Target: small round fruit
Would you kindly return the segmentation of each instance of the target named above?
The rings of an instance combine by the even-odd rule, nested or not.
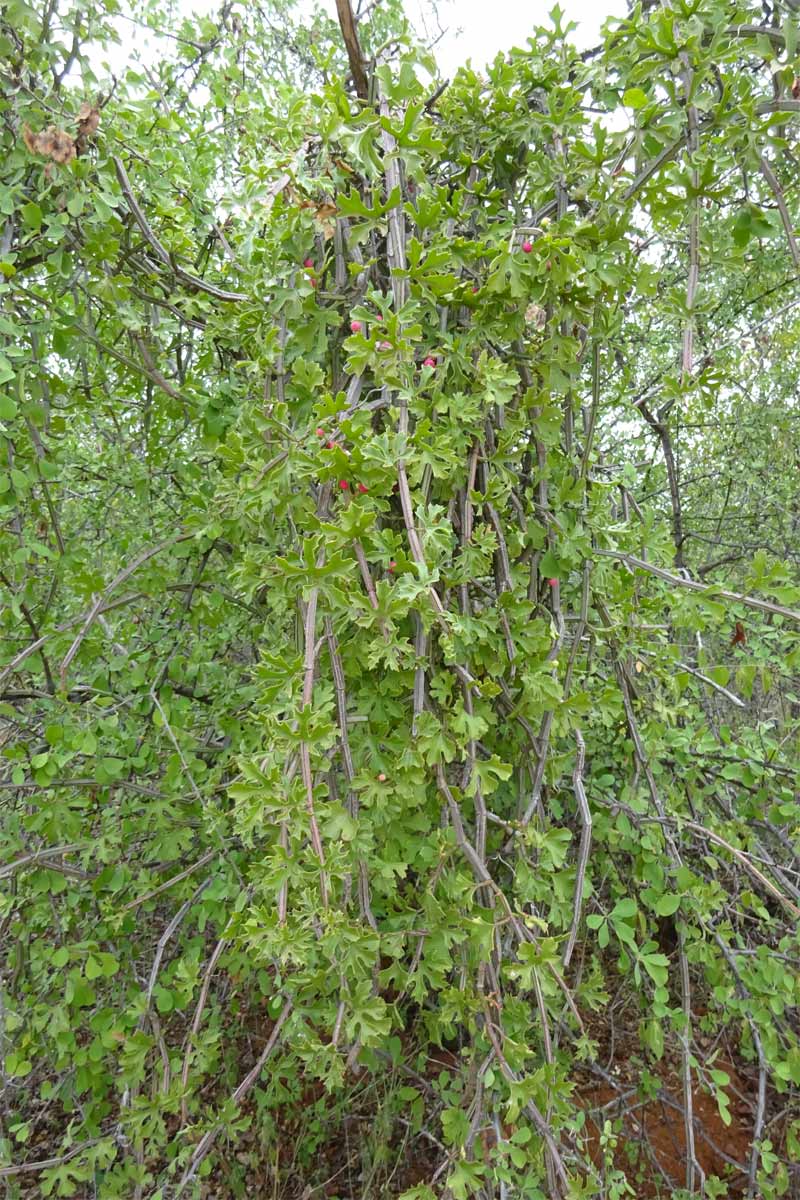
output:
[[[319,426],[316,430],[316,436],[319,438],[324,438],[326,435],[324,429]]]
[[[436,359],[432,356],[427,356],[423,361],[423,366],[431,368],[435,368],[437,364]]]
[[[357,320],[353,320],[350,324],[351,333],[355,334],[361,332],[363,327],[361,322]]]
[[[379,782],[383,783],[387,781],[387,777],[384,773],[380,773],[377,777]]]
[[[357,486],[358,493],[364,494],[368,492],[368,487],[362,483],[360,481]]]
[[[555,578],[548,579],[548,584],[551,588],[555,588],[559,583],[559,579]]]
[[[338,485],[341,490],[345,491],[349,490],[349,482],[345,479],[340,480]]]
[[[393,348],[391,342],[387,341],[380,341],[378,348],[382,351],[391,351]]]
[[[522,248],[523,253],[528,254],[532,253],[533,245],[528,239],[522,242],[521,250]]]
[[[314,269],[314,260],[308,256],[304,261],[303,266],[309,269]]]
[[[388,571],[393,574],[397,565],[395,560],[391,560],[388,566]]]

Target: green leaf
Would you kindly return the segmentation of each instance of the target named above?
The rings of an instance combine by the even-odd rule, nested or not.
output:
[[[661,986],[665,986],[668,979],[668,971],[669,961],[665,955],[659,953],[641,954],[641,960],[642,964],[655,983]]]
[[[642,1043],[650,1050],[654,1057],[658,1060],[663,1057],[664,1049],[664,1034],[662,1024],[660,1020],[653,1018],[642,1022],[640,1029],[640,1035]]]
[[[22,1078],[28,1075],[33,1070],[33,1065],[31,1061],[11,1053],[6,1060],[6,1071],[8,1075],[14,1078]]]
[[[636,944],[635,934],[629,925],[624,921],[618,921],[610,918],[616,935],[619,940],[630,947],[635,948]]]
[[[611,913],[611,917],[626,921],[631,920],[636,917],[638,911],[636,901],[632,898],[626,897],[617,901]]]
[[[637,110],[642,108],[650,101],[647,95],[641,88],[635,87],[629,87],[623,94],[623,104],[627,107]]]
[[[553,550],[548,549],[540,560],[540,574],[546,578],[559,578],[563,569],[560,560]]]
[[[459,1108],[452,1107],[444,1110],[441,1115],[442,1133],[446,1143],[453,1146],[459,1146],[463,1144],[469,1133],[469,1121],[465,1112]]]
[[[68,1003],[77,1008],[93,1006],[96,999],[95,992],[91,987],[89,982],[78,977],[79,978],[71,978],[65,993]]]
[[[154,993],[157,1008],[160,1013],[165,1014],[171,1012],[175,1006],[173,993],[168,989],[159,985],[156,988]]]
[[[86,962],[84,970],[87,979],[92,980],[99,978],[103,975],[103,969],[101,965],[94,956],[90,955]]]
[[[665,917],[673,915],[679,908],[681,903],[681,895],[664,895],[656,902],[655,909],[656,913],[660,916]]]
[[[732,1120],[730,1110],[730,1102],[726,1093],[721,1090],[716,1090],[715,1095],[717,1102],[719,1114],[721,1119],[726,1126],[730,1126]]]
[[[43,214],[39,205],[32,201],[23,205],[20,210],[20,214],[23,224],[30,229],[38,230],[42,224]]]

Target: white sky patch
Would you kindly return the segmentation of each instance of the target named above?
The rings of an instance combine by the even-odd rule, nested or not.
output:
[[[438,18],[432,13],[430,0],[405,0],[405,10],[425,42],[436,42],[434,52],[442,74],[451,78],[460,66],[470,60],[476,69],[482,69],[499,53],[515,47],[524,47],[536,26],[551,24],[549,14],[556,0],[493,0],[487,5],[486,0],[435,0]],[[577,29],[571,36],[580,49],[599,43],[602,24],[610,16],[624,17],[629,9],[625,0],[561,0],[560,7],[566,21],[576,22]],[[335,0],[321,0],[322,7],[335,17]]]
[[[405,0],[405,10],[423,41],[431,45],[444,78],[452,78],[460,66],[469,61],[480,71],[500,53],[516,47],[524,48],[535,26],[551,24],[549,16],[556,0],[492,0],[488,6],[484,0],[432,0],[415,0]],[[560,7],[565,16],[564,23],[574,22],[577,27],[570,37],[580,49],[599,43],[603,24],[609,16],[623,17],[627,12],[627,0],[561,0]],[[152,63],[158,58],[160,38],[149,36],[141,25],[120,17],[121,45],[108,47],[104,56],[112,71],[118,74],[133,60],[132,50],[143,61]],[[194,14],[213,18],[219,9],[219,0],[177,0],[176,18]],[[336,16],[335,0],[316,0],[332,17]],[[314,0],[300,0],[299,11],[312,9]]]
[[[548,16],[556,0],[542,0],[532,3],[521,0],[493,0],[488,4],[483,0],[444,0],[438,5],[439,21],[445,32],[433,49],[443,75],[450,78],[459,67],[469,60],[480,70],[500,52],[525,46],[535,26],[552,24]],[[561,0],[560,7],[567,20],[575,22],[579,28],[570,36],[581,49],[599,43],[602,23],[610,16],[625,16],[627,12],[626,0]],[[407,0],[406,11],[422,35],[433,40],[439,32],[435,19],[431,18],[429,6],[418,0]]]

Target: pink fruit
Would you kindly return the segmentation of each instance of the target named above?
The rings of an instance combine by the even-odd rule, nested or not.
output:
[[[357,486],[358,493],[364,494],[368,492],[368,487],[362,483],[360,481]]]
[[[326,444],[326,448],[330,450],[336,448],[336,444],[335,441],[329,440]]]
[[[389,341],[381,341],[378,348],[383,351],[391,351],[393,347]]]
[[[380,773],[377,777],[379,782],[383,783],[387,781],[387,777],[384,773]]]
[[[478,293],[480,289],[478,285],[473,285],[472,290],[473,294]]]
[[[319,438],[323,438],[326,436],[323,428],[319,427],[316,430],[316,436]]]
[[[314,266],[314,260],[308,256],[304,261],[303,266],[312,270]]]
[[[528,240],[523,241],[521,248],[525,254],[530,254],[533,248],[532,243]]]
[[[350,328],[352,333],[359,333],[362,329],[362,323],[357,320],[353,320],[350,324]]]
[[[349,484],[347,480],[340,480],[338,485],[341,490],[346,491],[349,489]]]
[[[423,361],[423,365],[427,367],[434,368],[436,367],[436,359],[431,356],[427,356]]]
[[[390,573],[394,572],[396,568],[396,563],[393,559],[389,564],[388,569]]]
[[[555,578],[548,579],[548,584],[551,588],[555,588],[559,583],[559,579]]]

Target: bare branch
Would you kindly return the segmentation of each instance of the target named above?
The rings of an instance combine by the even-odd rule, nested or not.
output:
[[[789,248],[795,268],[800,270],[800,252],[794,232],[792,221],[788,210],[783,190],[766,157],[762,155],[760,159],[760,169],[770,187],[773,192],[786,235]]]
[[[583,892],[585,876],[591,847],[592,825],[592,817],[585,791],[583,776],[585,757],[585,744],[581,731],[576,728],[575,733],[577,751],[575,766],[573,773],[573,786],[582,826],[582,831],[577,864],[572,924],[562,960],[564,970],[568,967],[577,938],[583,903]]]
[[[358,97],[365,102],[368,98],[369,86],[355,20],[350,0],[336,0],[337,15],[348,56],[351,72]]]
[[[228,292],[190,274],[177,265],[174,259],[159,241],[149,225],[135,196],[121,159],[114,155],[113,160],[119,183],[131,212],[145,238],[161,262],[173,272],[180,282],[193,289],[204,292],[221,301],[230,302],[244,302],[250,298],[245,294],[241,293]]]
[[[595,547],[592,553],[613,558],[625,563],[632,568],[642,570],[676,586],[697,592],[702,592],[710,598],[717,598],[743,604],[747,607],[780,616],[800,624],[800,612],[774,603],[695,581],[672,573],[651,563],[625,552]]]

